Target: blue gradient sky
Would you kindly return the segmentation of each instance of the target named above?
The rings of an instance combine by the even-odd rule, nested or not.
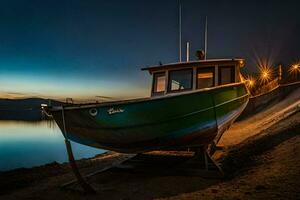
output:
[[[147,1],[125,0],[54,1],[13,0],[0,3],[0,97],[27,96],[91,98],[98,95],[126,98],[149,95],[150,78],[147,73],[140,71],[141,67],[160,63],[173,62],[178,60],[178,0],[151,0]],[[299,57],[300,47],[300,16],[298,12],[299,6],[297,1],[284,1],[284,4],[279,1],[210,1],[182,0],[183,18],[183,44],[190,41],[192,53],[197,49],[203,49],[204,17],[208,16],[209,25],[208,58],[225,57],[244,57],[248,60],[247,71],[255,71],[255,53],[262,57],[269,57],[273,65],[279,62],[288,63]]]

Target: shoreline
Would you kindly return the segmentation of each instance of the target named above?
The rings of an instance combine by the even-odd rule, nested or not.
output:
[[[249,195],[255,198],[264,196],[263,191],[267,190],[268,194],[276,194],[273,199],[282,199],[287,194],[286,192],[281,195],[273,188],[274,184],[280,185],[284,191],[289,191],[289,197],[294,197],[298,191],[295,185],[285,184],[285,182],[299,183],[297,178],[300,174],[296,167],[300,167],[300,162],[295,161],[298,157],[289,156],[282,158],[272,156],[276,152],[280,154],[285,151],[288,151],[283,154],[300,153],[300,112],[298,112],[264,130],[259,134],[251,137],[238,144],[222,149],[218,160],[226,174],[226,178],[222,180],[208,180],[197,177],[171,176],[166,177],[158,175],[150,176],[146,174],[140,174],[136,176],[125,174],[104,173],[91,178],[90,183],[100,191],[95,197],[101,197],[105,199],[119,199],[124,196],[130,196],[130,199],[139,199],[144,196],[147,199],[161,198],[176,199],[196,199],[203,195],[208,199],[213,199],[223,195],[232,198],[242,195],[242,199]],[[76,186],[65,190],[60,190],[60,185],[74,179],[74,177],[67,163],[60,164],[56,163],[51,163],[42,166],[24,169],[25,168],[0,173],[1,180],[0,183],[0,194],[7,199],[13,199],[37,196],[41,195],[40,199],[48,199],[55,196],[62,198],[82,199],[86,196]],[[127,158],[128,154],[121,154],[113,152],[107,152],[88,159],[82,159],[77,162],[82,174],[86,174],[106,167],[117,161],[121,161]],[[278,165],[285,160],[280,174],[273,173],[267,171]],[[272,176],[269,182],[265,184],[259,184],[255,179],[262,179],[267,174]],[[170,184],[176,188],[178,188],[171,183],[180,181],[186,183],[182,187],[174,190],[166,185]],[[49,192],[49,196],[46,197],[42,195],[45,191]],[[271,182],[279,176],[280,175],[280,181]],[[231,191],[229,185],[239,190]],[[116,177],[119,177],[118,183],[114,181]],[[135,187],[138,187],[138,191],[133,192]],[[156,184],[163,185],[157,189]],[[240,181],[248,183],[240,185]],[[103,187],[111,189],[102,190]],[[151,193],[145,192],[150,189]],[[126,180],[121,177],[125,176]]]

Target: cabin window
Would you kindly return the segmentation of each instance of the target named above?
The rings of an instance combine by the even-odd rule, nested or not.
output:
[[[219,85],[221,85],[233,83],[235,82],[235,66],[221,66],[220,68],[219,66],[218,73],[219,81]]]
[[[153,87],[153,93],[158,93],[156,94],[163,93],[164,93],[165,90],[166,80],[165,72],[161,72],[163,73],[156,73],[154,74]]]
[[[214,74],[215,68],[213,67],[209,67],[205,68],[198,68],[197,71],[197,89],[207,88],[215,86],[214,85]]]
[[[169,77],[168,90],[172,92],[175,91],[189,90],[192,89],[192,76],[193,72],[192,69],[187,69],[183,70],[174,70],[169,72]]]

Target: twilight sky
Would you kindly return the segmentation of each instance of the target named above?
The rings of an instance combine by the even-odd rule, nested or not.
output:
[[[27,96],[93,98],[98,95],[122,98],[148,96],[150,88],[150,78],[147,73],[140,71],[141,67],[160,63],[174,62],[178,60],[178,0],[80,0],[56,0],[12,0],[0,2],[0,97],[16,97]],[[257,69],[258,57],[269,62],[270,66],[281,62],[286,65],[294,61],[300,57],[300,19],[299,9],[300,5],[297,1],[254,0],[244,1],[182,0],[183,47],[188,40],[191,45],[192,60],[196,49],[204,49],[204,19],[208,15],[208,58],[244,57],[247,63],[244,72],[252,72]]]

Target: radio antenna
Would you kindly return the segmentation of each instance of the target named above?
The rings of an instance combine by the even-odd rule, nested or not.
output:
[[[207,58],[207,15],[205,18],[205,49],[204,60],[208,59]]]
[[[181,25],[182,27],[181,20],[181,1],[179,1],[179,62],[182,62],[182,30],[180,29],[182,29]]]

